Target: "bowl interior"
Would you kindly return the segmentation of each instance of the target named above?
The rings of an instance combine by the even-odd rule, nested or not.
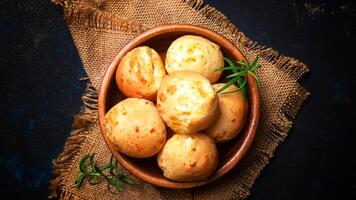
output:
[[[240,51],[227,40],[221,36],[209,30],[198,27],[186,25],[172,25],[153,29],[140,35],[125,46],[119,53],[109,67],[104,77],[99,96],[99,118],[104,137],[109,147],[122,166],[129,170],[133,174],[146,181],[159,186],[173,188],[189,188],[199,186],[216,179],[228,172],[231,168],[235,166],[246,152],[248,148],[251,144],[254,137],[257,126],[259,115],[259,99],[257,87],[253,78],[248,76],[249,93],[249,112],[244,128],[238,136],[232,140],[222,144],[218,144],[217,147],[219,154],[219,163],[216,173],[207,180],[195,182],[177,182],[166,179],[157,164],[156,160],[156,156],[146,159],[138,159],[129,157],[114,151],[106,138],[105,129],[103,125],[105,114],[115,105],[126,97],[121,93],[116,84],[115,77],[116,69],[120,60],[127,52],[136,47],[145,45],[154,49],[162,55],[165,53],[171,43],[179,37],[187,34],[201,36],[206,38],[215,43],[220,45],[224,55],[239,60],[245,60]],[[223,75],[219,82],[223,80],[225,76]]]

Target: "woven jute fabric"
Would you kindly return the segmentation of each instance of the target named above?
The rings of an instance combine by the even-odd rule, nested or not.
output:
[[[249,39],[241,32],[220,12],[206,4],[201,0],[53,0],[53,2],[62,6],[64,11],[64,19],[71,33],[91,83],[83,96],[83,108],[74,121],[73,130],[64,147],[64,151],[53,161],[55,178],[51,182],[51,191],[50,198],[58,197],[62,199],[218,199],[245,199],[250,193],[250,189],[263,168],[267,165],[276,148],[286,137],[292,125],[292,121],[309,93],[296,82],[308,69],[306,65],[295,59],[280,54],[274,50],[257,44]],[[145,30],[164,24],[189,24],[196,25],[210,29],[224,36],[237,46],[249,61],[259,54],[261,67],[257,72],[263,85],[260,90],[261,100],[261,113],[260,124],[254,141],[247,154],[239,164],[226,175],[210,184],[193,189],[175,190],[160,188],[142,181],[125,171],[126,175],[132,178],[136,184],[127,187],[117,195],[110,194],[105,183],[94,186],[85,183],[79,190],[74,184],[78,171],[79,159],[89,153],[95,152],[99,165],[109,161],[111,154],[103,139],[97,118],[97,92],[106,68],[119,51],[126,43]]]

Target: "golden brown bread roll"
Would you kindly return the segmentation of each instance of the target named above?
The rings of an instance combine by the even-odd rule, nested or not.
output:
[[[190,70],[198,72],[207,78],[208,78],[211,83],[215,83],[220,77],[222,73],[221,71],[215,71],[216,69],[224,66],[223,54],[220,49],[220,46],[202,37],[190,35],[185,35],[175,40],[169,47],[167,51],[165,63],[165,67],[168,73],[171,73],[175,71]]]
[[[165,125],[159,114],[155,105],[150,101],[144,99],[134,98],[128,98],[113,106],[105,116],[105,121],[106,133],[110,142],[114,145],[115,149],[124,154],[132,157],[143,158],[151,157],[160,151],[166,140],[166,132]]]
[[[210,125],[214,119],[218,110],[218,101],[216,93],[214,91],[212,86],[206,78],[197,72],[189,71],[178,71],[167,75],[163,80],[158,91],[157,102],[158,109],[163,119],[169,127],[177,133],[183,134],[194,133],[204,129]]]
[[[181,181],[194,181],[206,179],[214,172],[217,166],[218,162],[218,155],[215,143],[212,139],[204,134],[198,133],[188,135],[184,135],[176,134],[168,140],[162,150],[158,155],[157,161],[159,166],[163,171],[165,177],[172,180]]]
[[[219,102],[220,114],[216,119],[208,128],[202,131],[214,139],[217,143],[224,142],[230,140],[238,135],[242,129],[246,120],[248,111],[248,103],[241,91],[227,94],[218,94]],[[214,90],[216,91],[225,85],[224,83],[219,83],[213,85]],[[233,85],[223,91],[227,92],[235,90],[237,87]]]
[[[142,46],[134,49],[127,53],[121,60],[118,67],[116,74],[116,81],[119,88],[123,94],[128,97],[132,97],[143,98],[150,100],[155,101],[157,92],[158,89],[162,80],[166,74],[163,61],[158,53],[153,49],[146,46]]]

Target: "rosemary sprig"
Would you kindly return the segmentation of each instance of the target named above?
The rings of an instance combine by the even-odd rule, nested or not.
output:
[[[243,61],[239,61],[233,62],[230,58],[224,57],[224,59],[228,65],[228,66],[216,69],[216,71],[222,71],[231,70],[233,74],[231,74],[226,77],[231,79],[222,87],[216,92],[219,93],[224,94],[236,92],[241,90],[244,96],[246,97],[247,95],[247,89],[246,78],[247,74],[251,74],[256,80],[259,87],[261,87],[261,83],[259,78],[258,77],[255,73],[255,72],[260,66],[260,64],[258,64],[258,56],[256,56],[253,61],[249,64]],[[235,84],[239,87],[229,92],[222,92],[226,89],[233,85],[234,84]]]
[[[114,157],[111,155],[110,162],[101,167],[97,164],[94,160],[95,153],[91,154],[88,154],[82,157],[79,164],[79,169],[80,171],[75,182],[75,187],[80,188],[84,181],[87,179],[90,185],[95,185],[100,183],[105,180],[107,183],[108,190],[113,194],[116,194],[124,188],[122,182],[126,183],[133,186],[133,181],[122,174],[122,172],[119,167],[117,159],[114,162]]]

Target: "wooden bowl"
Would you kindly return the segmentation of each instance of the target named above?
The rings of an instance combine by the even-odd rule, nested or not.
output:
[[[225,174],[235,166],[242,158],[250,147],[255,135],[259,120],[260,110],[260,99],[257,84],[254,78],[248,74],[247,78],[248,88],[249,113],[242,132],[235,138],[229,142],[217,145],[219,156],[219,163],[216,171],[208,180],[191,182],[177,182],[164,178],[163,173],[157,165],[156,156],[146,159],[142,159],[132,158],[113,150],[113,147],[106,136],[104,122],[105,114],[115,105],[122,100],[126,98],[119,90],[115,81],[115,76],[117,67],[122,57],[135,47],[145,45],[150,47],[161,53],[167,50],[172,41],[179,37],[187,34],[201,36],[219,45],[225,55],[238,60],[242,60],[246,61],[242,54],[232,43],[222,36],[210,30],[196,26],[186,25],[165,25],[147,31],[141,34],[132,40],[120,50],[110,65],[107,69],[102,82],[99,94],[98,111],[100,124],[104,138],[109,148],[120,164],[134,175],[152,184],[163,187],[172,188],[190,188],[199,186],[210,182],[217,179]]]

